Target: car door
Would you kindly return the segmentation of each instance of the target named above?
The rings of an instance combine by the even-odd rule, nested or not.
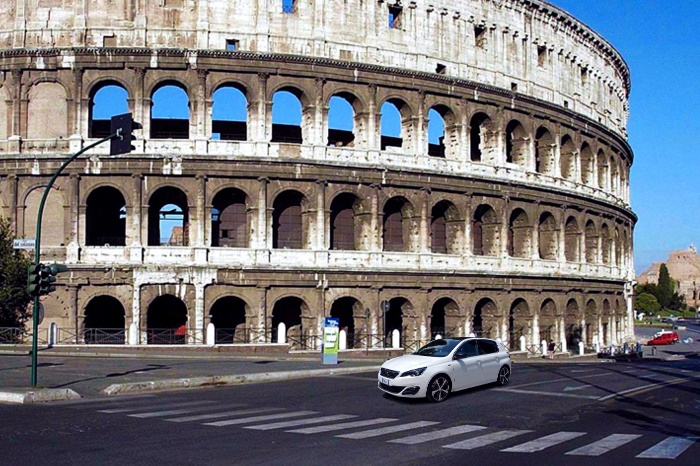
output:
[[[453,388],[459,390],[479,385],[483,383],[483,376],[481,368],[481,363],[476,339],[465,341],[458,347],[454,354],[454,359],[451,364],[452,368]]]
[[[499,352],[498,344],[494,340],[480,339],[477,342],[479,353],[480,366],[482,371],[483,383],[495,382],[497,380],[498,374],[500,368],[501,356]]]

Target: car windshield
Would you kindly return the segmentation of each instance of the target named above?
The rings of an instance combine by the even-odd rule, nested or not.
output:
[[[448,356],[452,351],[460,342],[462,340],[444,339],[438,339],[428,343],[413,353],[415,355],[434,357],[441,357]]]

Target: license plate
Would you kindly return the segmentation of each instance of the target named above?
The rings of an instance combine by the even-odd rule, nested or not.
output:
[[[382,377],[381,379],[382,383],[386,385],[390,385],[390,379],[389,379]]]

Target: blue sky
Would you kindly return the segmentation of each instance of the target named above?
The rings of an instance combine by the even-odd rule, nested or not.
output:
[[[549,0],[555,5],[567,11],[601,35],[619,51],[631,69],[630,119],[628,126],[629,140],[635,155],[631,178],[631,206],[639,218],[635,231],[635,269],[639,274],[654,261],[666,261],[669,251],[686,248],[692,243],[700,247],[700,151],[695,140],[700,137],[700,94],[698,90],[700,66],[700,43],[697,26],[700,15],[700,0]]]

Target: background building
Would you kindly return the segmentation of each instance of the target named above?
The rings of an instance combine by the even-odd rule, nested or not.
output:
[[[675,290],[680,295],[684,297],[686,304],[697,308],[700,298],[700,258],[695,247],[692,244],[687,250],[671,251],[668,258],[665,262],[671,278],[675,283]],[[661,262],[655,262],[637,277],[637,282],[641,284],[653,283],[658,284]]]
[[[215,324],[217,342],[275,342],[282,322],[294,347],[314,347],[324,315],[338,316],[352,346],[379,345],[381,334],[399,330],[401,346],[411,347],[438,334],[499,336],[514,349],[548,340],[565,345],[619,342],[633,334],[631,304],[633,214],[629,202],[629,176],[633,155],[624,131],[628,116],[629,70],[619,53],[599,35],[558,8],[538,0],[402,2],[393,1],[171,0],[12,0],[0,4],[0,200],[19,237],[34,237],[38,201],[52,173],[68,155],[109,133],[109,116],[129,111],[144,125],[133,153],[111,158],[106,144],[71,165],[49,196],[43,224],[42,259],[69,263],[72,272],[62,275],[58,291],[42,299],[47,312],[41,331],[54,327],[60,342],[205,343],[207,324]],[[333,125],[337,114],[348,115],[349,126]],[[382,301],[389,302],[385,317],[379,308]],[[398,132],[387,130],[392,117]]]

